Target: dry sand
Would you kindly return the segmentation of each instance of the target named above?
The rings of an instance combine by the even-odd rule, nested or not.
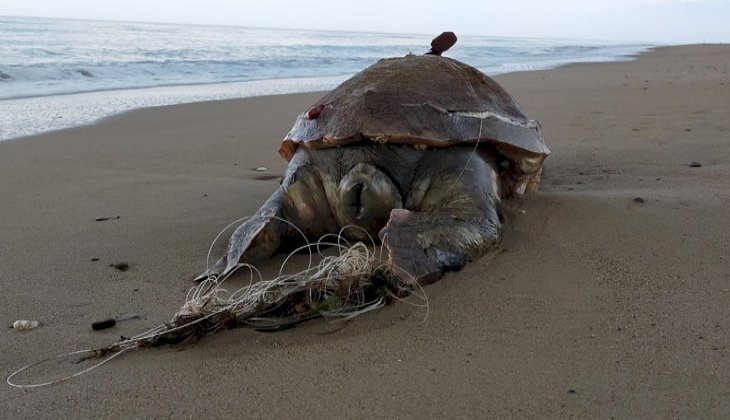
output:
[[[335,332],[321,320],[276,334],[234,329],[184,347],[141,350],[121,357],[95,371],[59,385],[29,391],[0,386],[0,412],[4,418],[236,418],[730,418],[730,214],[730,46],[662,47],[632,62],[572,65],[555,70],[497,77],[533,117],[540,119],[553,154],[548,160],[541,192],[531,195],[507,222],[502,250],[427,288],[430,312],[400,303],[360,318]],[[0,365],[3,378],[22,365],[65,351],[105,345],[168,320],[183,301],[192,276],[201,270],[210,241],[228,222],[252,213],[274,189],[285,164],[276,154],[277,144],[298,113],[320,97],[316,93],[175,106],[135,111],[95,125],[0,143],[0,277],[4,298],[0,319],[7,325],[20,318],[39,320],[43,326],[25,334],[3,327]],[[91,321],[134,311],[144,317],[102,332],[91,332]],[[123,273],[108,267],[112,261],[128,261],[132,267]],[[252,170],[260,165],[271,168],[266,174]],[[96,217],[121,217],[98,223]]]

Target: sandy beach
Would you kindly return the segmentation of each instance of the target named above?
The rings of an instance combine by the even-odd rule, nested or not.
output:
[[[274,334],[232,329],[187,346],[145,349],[123,355],[100,368],[61,384],[33,390],[0,386],[0,418],[478,418],[724,419],[730,415],[730,45],[661,47],[630,62],[571,65],[554,70],[503,75],[496,78],[544,128],[544,136],[553,153],[547,161],[540,191],[527,197],[508,218],[500,250],[425,288],[429,310],[398,303],[361,317],[338,329],[320,320]],[[0,281],[7,301],[2,306],[0,371],[4,378],[24,365],[64,352],[103,346],[168,321],[185,299],[192,278],[204,268],[209,246],[220,230],[234,220],[252,214],[273,191],[287,164],[277,155],[278,144],[298,115],[322,95],[313,93],[181,105],[133,111],[92,125],[0,143]],[[132,312],[142,316],[102,332],[91,331],[91,322]],[[8,328],[17,319],[39,320],[41,327],[24,333]],[[276,273],[281,257],[261,266],[265,275]],[[123,272],[108,266],[116,261],[130,264]],[[221,253],[225,240],[213,248]]]

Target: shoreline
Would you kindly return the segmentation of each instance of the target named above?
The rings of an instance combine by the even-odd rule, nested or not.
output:
[[[730,44],[660,47],[631,61],[568,65],[554,70],[503,74],[495,78],[541,126],[552,155],[547,159],[541,187],[505,215],[503,243],[497,253],[478,260],[424,288],[429,309],[398,302],[344,324],[331,325],[318,319],[276,334],[234,328],[186,345],[130,352],[91,372],[58,385],[30,390],[7,388],[0,395],[0,408],[10,418],[127,418],[208,417],[295,418],[305,412],[310,417],[443,418],[727,418],[730,411],[727,389],[730,382],[730,281],[727,213],[730,206],[730,79]],[[166,322],[179,308],[192,284],[188,281],[202,270],[211,241],[230,222],[254,212],[274,191],[287,164],[275,152],[294,119],[320,96],[319,92],[193,103],[131,111],[96,124],[0,142],[0,277],[7,299],[0,312],[6,326],[19,319],[39,320],[41,327],[28,332],[0,329],[4,350],[0,356],[3,378],[25,365],[68,351],[103,346]],[[141,317],[95,333],[91,328],[93,322],[131,312]],[[282,256],[259,265],[265,278],[277,273]],[[231,291],[250,282],[246,274],[229,279]],[[125,272],[108,266],[116,261],[130,264]],[[221,253],[226,243],[217,243],[212,254]]]
[[[132,111],[168,106],[257,97],[326,91],[330,86],[334,87],[347,76],[318,77],[271,79],[201,84],[171,85],[142,88],[103,90],[6,99],[0,100],[7,114],[0,114],[0,142],[10,140],[20,139],[61,130],[97,124],[108,118]],[[44,128],[19,128],[25,126],[32,126],[40,120],[44,122]]]
[[[332,76],[271,79],[257,79],[238,81],[162,85],[134,88],[118,88],[7,98],[0,99],[0,104],[6,108],[7,116],[0,115],[0,132],[0,141],[14,140],[71,128],[97,124],[108,118],[132,111],[162,106],[171,106],[194,103],[302,93],[326,92],[353,75],[344,74]],[[626,56],[619,56],[607,61],[595,61],[573,62],[543,69],[518,71],[504,73],[490,74],[490,78],[516,73],[548,71],[575,64],[588,64],[632,61],[656,47],[646,48],[637,54]],[[133,98],[131,104],[106,106],[103,102],[109,102],[107,98],[116,99],[114,94]],[[37,121],[45,121],[45,127],[24,128],[37,123]],[[157,100],[151,98],[160,96],[167,97]],[[7,112],[10,107],[18,108]]]

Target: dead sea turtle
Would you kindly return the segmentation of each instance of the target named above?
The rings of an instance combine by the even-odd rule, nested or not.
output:
[[[383,59],[344,82],[299,116],[278,151],[290,163],[279,187],[253,217],[238,227],[231,237],[226,254],[198,278],[229,273],[239,261],[252,262],[266,258],[279,251],[299,245],[301,234],[291,225],[298,226],[311,240],[353,224],[361,229],[346,229],[343,235],[363,240],[368,234],[381,239],[389,252],[389,261],[395,275],[423,282],[435,281],[445,271],[458,269],[493,248],[500,240],[499,201],[503,198],[521,194],[538,186],[543,161],[550,152],[542,139],[539,123],[528,117],[510,95],[493,80],[471,66],[439,55],[456,43],[456,36],[449,31],[435,38],[427,55]]]

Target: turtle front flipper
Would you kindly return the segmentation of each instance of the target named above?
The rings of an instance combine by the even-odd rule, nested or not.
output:
[[[282,224],[282,205],[285,201],[285,191],[280,187],[252,217],[236,228],[229,241],[227,251],[215,264],[196,277],[194,281],[200,281],[213,276],[217,277],[228,273],[235,268],[239,261],[254,262],[264,259],[274,254],[279,248],[284,228]]]
[[[406,203],[406,209],[393,209],[387,224],[378,235],[389,251],[389,262],[394,273],[401,278],[414,280],[425,284],[438,280],[445,271],[460,270],[466,263],[483,255],[496,246],[500,239],[500,223],[497,210],[499,200],[495,170],[477,154],[467,150],[454,150],[435,153],[423,160],[422,167],[427,169],[414,181]]]
[[[226,253],[217,262],[195,278],[196,282],[213,276],[217,277],[228,274],[242,262],[253,263],[264,260],[279,252],[294,249],[308,240],[315,239],[325,234],[337,232],[337,226],[332,215],[322,184],[319,172],[311,165],[303,154],[297,153],[292,160],[277,190],[252,217],[236,228],[229,241]]]
[[[387,225],[381,232],[381,238],[390,253],[390,263],[392,271],[399,277],[407,280],[411,279],[422,284],[428,284],[439,280],[444,272],[460,270],[469,262],[483,255],[495,246],[499,239],[499,227],[488,221],[462,220],[457,217],[448,215],[436,215],[402,209],[394,209]]]

